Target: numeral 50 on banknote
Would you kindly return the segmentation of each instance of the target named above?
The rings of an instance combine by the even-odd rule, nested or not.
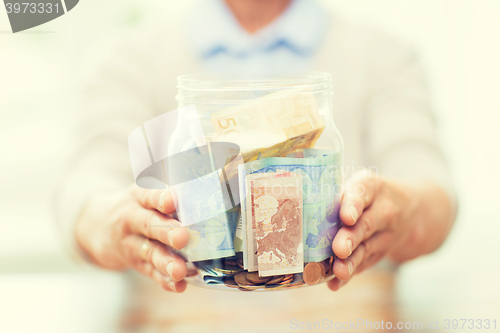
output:
[[[230,134],[230,138],[236,138],[238,137],[240,133],[238,129],[237,128],[236,120],[233,118],[227,118],[225,119],[221,119],[217,120],[218,127],[217,125],[216,127],[217,133],[220,135],[225,135],[226,137]]]

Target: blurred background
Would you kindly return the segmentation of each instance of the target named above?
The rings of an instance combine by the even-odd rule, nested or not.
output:
[[[75,118],[72,102],[72,82],[81,60],[95,43],[162,20],[162,13],[180,13],[191,5],[192,1],[85,0],[80,2],[76,9],[56,20],[25,32],[12,35],[6,12],[0,9],[0,331],[77,332],[110,331],[118,313],[124,296],[124,286],[121,275],[75,265],[63,250],[51,212],[51,196],[62,165],[72,147],[72,125]],[[496,128],[500,122],[500,2],[496,0],[372,0],[328,1],[323,4],[356,20],[370,22],[387,31],[419,46],[430,78],[440,129],[441,141],[448,155],[460,200],[460,212],[455,228],[442,248],[433,254],[404,265],[400,271],[397,286],[398,313],[402,319],[424,321],[451,318],[494,318],[500,311],[500,289],[497,282],[500,271],[500,247],[497,239],[500,232],[498,194],[500,182],[498,148],[500,133]]]

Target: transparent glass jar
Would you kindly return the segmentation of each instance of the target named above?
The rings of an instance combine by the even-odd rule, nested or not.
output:
[[[204,134],[208,142],[228,142],[237,144],[244,159],[238,169],[238,175],[232,175],[238,179],[240,200],[220,218],[189,225],[190,239],[187,248],[180,252],[188,262],[188,283],[209,288],[231,290],[278,290],[295,288],[324,282],[334,277],[332,271],[334,255],[331,249],[331,243],[340,225],[338,214],[342,184],[342,166],[343,144],[341,136],[333,121],[332,106],[331,75],[323,72],[308,72],[298,76],[258,80],[237,80],[206,74],[191,74],[178,77],[178,108],[194,105]],[[298,191],[289,197],[284,194],[279,198],[265,196],[261,198],[252,194],[258,184],[267,184],[269,190],[277,181]],[[272,201],[274,205],[269,216],[261,213],[260,199]],[[179,151],[187,149],[181,133],[174,134],[173,141]],[[184,128],[189,119],[178,119],[178,126]],[[282,208],[285,202],[294,202],[294,208]],[[302,238],[288,230],[302,230]],[[204,250],[197,251],[197,246],[204,246]],[[279,216],[281,209],[287,213]]]

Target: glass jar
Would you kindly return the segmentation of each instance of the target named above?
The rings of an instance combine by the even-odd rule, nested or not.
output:
[[[239,150],[240,164],[227,177],[238,185],[232,205],[219,215],[187,226],[190,234],[189,244],[179,253],[188,261],[188,283],[209,288],[231,290],[277,290],[294,288],[324,282],[332,278],[334,255],[330,245],[340,225],[338,214],[342,184],[342,165],[343,145],[341,136],[334,123],[332,113],[331,75],[323,72],[308,72],[298,76],[258,80],[237,80],[205,74],[182,75],[178,79],[178,107],[182,108],[194,105],[207,144],[218,142],[233,143]],[[183,151],[200,145],[183,139],[179,129],[172,139],[174,150]],[[183,128],[191,119],[179,117],[178,128]],[[179,216],[181,223],[186,222]]]

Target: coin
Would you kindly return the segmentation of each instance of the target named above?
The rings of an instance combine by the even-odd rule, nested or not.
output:
[[[328,258],[323,261],[322,262],[325,268],[325,276],[330,276],[333,271],[333,265],[332,267],[333,260],[333,256]]]
[[[294,277],[292,282],[287,286],[288,289],[299,288],[303,286],[304,285],[304,281],[302,277],[302,274],[295,274],[295,277]]]
[[[238,259],[237,262],[237,266],[238,266],[243,269],[244,269],[243,260],[244,259]]]
[[[303,279],[306,284],[311,285],[317,284],[323,277],[325,273],[325,269],[323,265],[321,263],[311,262],[305,266],[303,274]]]
[[[251,282],[255,284],[262,284],[267,282],[271,280],[272,278],[272,276],[264,277],[260,277],[258,272],[250,272],[246,275],[246,279]]]
[[[277,276],[273,276],[271,280],[265,283],[268,285],[276,284],[282,281],[283,281],[284,277],[284,275],[281,275]]]
[[[226,267],[213,267],[213,270],[226,274],[233,275],[242,271],[243,270],[238,267],[234,266],[235,267],[228,266],[224,266]]]
[[[253,291],[253,289],[247,289],[242,287],[238,287],[239,290],[244,291]]]
[[[284,279],[280,282],[278,284],[282,285],[290,283],[293,281],[293,277],[289,277],[291,278],[286,278]]]
[[[228,277],[230,278],[224,278],[224,283],[227,287],[234,288],[239,288],[239,287],[236,283],[232,277]]]
[[[269,290],[277,290],[284,289],[289,285],[287,284],[273,284],[268,285],[266,284],[264,288],[264,289]]]
[[[328,268],[328,273],[325,275],[328,276],[333,275],[333,265],[335,261],[335,256],[331,256],[329,259],[328,266],[329,270]]]
[[[237,266],[237,260],[234,258],[230,259],[223,259],[222,261],[223,265],[234,266],[232,267]]]
[[[298,280],[300,281],[293,282],[286,286],[287,289],[292,289],[301,287],[305,284],[303,280]]]
[[[240,287],[248,289],[253,290],[261,288],[262,285],[255,284],[246,279],[248,272],[244,271],[242,272],[240,272],[235,275],[234,278],[235,281]]]

